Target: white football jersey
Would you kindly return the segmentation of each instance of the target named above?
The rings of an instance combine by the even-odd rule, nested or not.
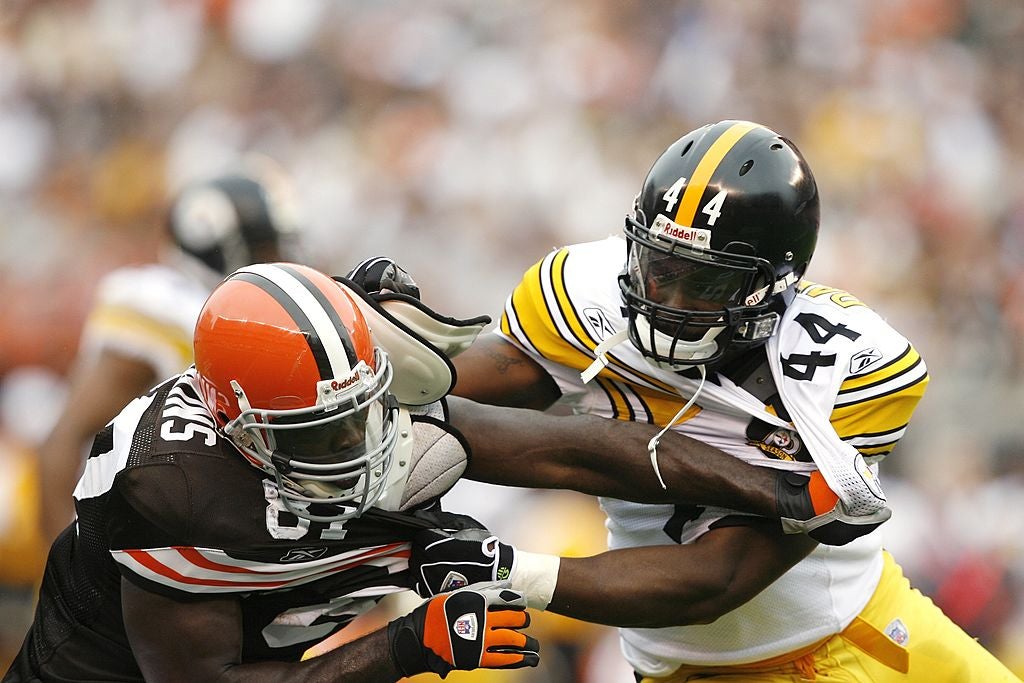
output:
[[[860,453],[871,463],[889,453],[901,437],[928,381],[925,365],[912,345],[875,313],[845,292],[805,281],[798,284],[798,295],[781,320],[777,339],[751,368],[710,372],[694,405],[676,421],[674,429],[754,464],[807,472],[830,458]],[[592,365],[597,344],[626,328],[627,318],[617,281],[626,257],[626,240],[616,237],[555,250],[532,267],[509,297],[497,332],[529,354],[550,373],[575,411],[666,426],[699,387],[698,373],[675,373],[650,364],[629,341],[613,346],[607,354],[608,363],[590,383],[582,382],[580,372]],[[820,640],[845,628],[870,599],[882,571],[881,535],[875,532],[842,547],[821,546],[749,602],[709,624],[654,629],[620,628],[623,652],[636,671],[649,676],[667,675],[683,664],[738,664],[774,657]],[[611,548],[694,542],[718,520],[740,513],[725,509],[687,505],[647,505],[602,498]],[[798,409],[802,416],[821,414],[822,428],[832,440],[797,432],[789,415]]]
[[[163,264],[122,267],[107,274],[100,282],[83,332],[81,353],[88,359],[107,349],[140,360],[152,366],[158,378],[163,379],[184,370],[192,363],[192,339],[195,325],[203,305],[216,282],[211,282],[187,271]]]

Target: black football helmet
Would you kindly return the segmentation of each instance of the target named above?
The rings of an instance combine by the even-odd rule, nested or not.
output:
[[[187,186],[175,197],[168,212],[167,227],[174,242],[183,251],[223,276],[245,266],[256,263],[298,259],[298,227],[291,200],[285,188],[255,175],[232,173],[193,183]]]
[[[796,284],[805,271],[815,248],[819,223],[819,198],[812,171],[793,143],[769,129],[753,122],[727,120],[697,129],[677,140],[654,162],[624,226],[628,247],[626,268],[618,281],[629,314],[629,340],[649,359],[660,366],[676,370],[718,363],[729,352],[762,344],[774,333],[781,314],[794,297]]]

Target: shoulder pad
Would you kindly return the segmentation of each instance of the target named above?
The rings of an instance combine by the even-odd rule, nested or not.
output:
[[[467,348],[491,320],[487,315],[463,320],[440,315],[415,298],[400,294],[368,294],[346,278],[335,276],[335,280],[351,294],[367,321],[376,341],[388,354],[395,370],[391,390],[400,403],[412,406],[424,405],[435,402],[447,395],[455,385],[456,373],[450,359]]]

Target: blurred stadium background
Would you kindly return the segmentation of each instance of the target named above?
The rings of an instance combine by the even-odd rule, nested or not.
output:
[[[0,0],[0,464],[0,579],[0,671],[21,640],[33,577],[17,570],[31,552],[31,523],[17,503],[31,498],[31,454],[61,404],[63,383],[96,279],[117,265],[154,259],[166,196],[194,177],[220,172],[252,154],[273,159],[290,176],[312,266],[339,273],[367,255],[389,254],[415,274],[429,303],[450,315],[498,314],[505,295],[525,268],[553,246],[615,234],[651,162],[667,144],[692,127],[726,117],[766,123],[796,141],[816,171],[824,207],[820,245],[807,277],[852,291],[913,340],[929,364],[933,381],[907,437],[882,470],[895,513],[885,528],[888,545],[916,584],[1019,673],[1024,665],[1024,289],[1024,7],[1018,0],[853,0],[842,3],[804,1],[530,0],[338,0]],[[578,554],[599,551],[604,537],[595,503],[581,496],[524,492],[501,498],[464,486],[452,501],[528,548]],[[628,680],[610,630],[550,618],[537,620],[547,655],[540,671],[451,679],[599,683]]]

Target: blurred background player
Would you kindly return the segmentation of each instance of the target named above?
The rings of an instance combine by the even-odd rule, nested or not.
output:
[[[286,178],[266,164],[193,182],[180,191],[169,206],[166,219],[167,239],[157,263],[119,268],[106,275],[99,284],[82,335],[79,352],[70,376],[66,403],[51,432],[38,449],[41,477],[48,484],[40,490],[42,530],[46,541],[52,540],[73,516],[72,491],[80,473],[91,438],[135,396],[142,394],[161,380],[186,368],[192,361],[192,331],[204,301],[223,276],[246,264],[296,258],[299,226]]]

